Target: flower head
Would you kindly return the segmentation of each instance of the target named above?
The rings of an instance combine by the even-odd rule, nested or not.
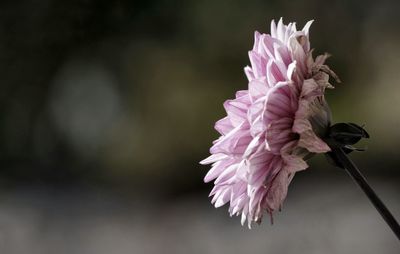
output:
[[[247,90],[238,91],[234,99],[228,100],[223,104],[228,115],[215,123],[215,128],[222,136],[214,141],[210,151],[212,155],[200,163],[213,165],[205,177],[205,183],[214,180],[215,185],[210,194],[215,208],[230,202],[229,215],[241,215],[242,224],[247,220],[250,228],[252,222],[260,223],[264,213],[268,212],[272,217],[273,212],[280,209],[287,193],[288,186],[295,173],[308,167],[304,156],[316,153],[324,153],[330,151],[329,146],[321,139],[330,124],[331,116],[329,108],[324,98],[325,88],[330,88],[329,75],[337,77],[324,63],[328,55],[320,55],[314,59],[310,50],[309,31],[312,21],[307,22],[302,30],[297,30],[295,22],[284,25],[281,18],[277,24],[271,21],[271,34],[261,34],[256,31],[253,49],[249,52],[250,66],[245,67],[245,73],[249,81]]]

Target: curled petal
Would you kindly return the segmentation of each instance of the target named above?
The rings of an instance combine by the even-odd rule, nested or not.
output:
[[[221,135],[213,144],[210,150],[212,155],[200,162],[203,164],[213,164],[204,179],[205,183],[214,180],[214,187],[211,192],[212,202],[217,208],[229,202],[229,215],[241,215],[241,224],[247,223],[250,228],[253,222],[260,223],[265,212],[272,214],[281,208],[288,191],[288,187],[296,172],[306,169],[308,166],[305,160],[313,154],[330,151],[329,146],[322,140],[331,122],[331,113],[324,97],[325,89],[333,87],[329,82],[330,77],[336,78],[336,74],[325,64],[328,54],[320,55],[314,60],[310,49],[309,32],[312,21],[307,22],[303,29],[298,31],[295,23],[284,24],[282,18],[277,23],[271,21],[271,35],[254,32],[254,46],[249,53],[250,64],[244,70],[248,80],[248,90],[237,91],[234,99],[228,100],[224,103],[227,116],[216,122],[215,128]]]
[[[292,131],[293,119],[289,117],[285,117],[281,118],[271,122],[266,131],[266,144],[267,148],[271,153],[276,154],[280,154],[281,152],[281,148],[289,142],[294,139],[293,135],[294,135]]]
[[[293,127],[293,131],[299,134],[300,138],[298,142],[298,145],[305,148],[311,152],[316,153],[323,153],[327,152],[331,150],[327,144],[323,141],[315,134],[309,121],[304,119],[295,119]]]
[[[290,173],[285,170],[280,170],[279,172],[272,183],[270,188],[269,188],[264,202],[266,202],[267,208],[270,211],[275,211],[280,209],[282,205],[284,199],[286,198],[287,194],[288,187],[294,175],[293,173]]]

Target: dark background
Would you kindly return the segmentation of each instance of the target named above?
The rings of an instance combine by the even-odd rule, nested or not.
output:
[[[174,1],[112,1],[22,0],[0,2],[0,253],[11,253],[233,253],[398,253],[399,247],[395,237],[361,192],[342,171],[331,167],[322,156],[312,158],[309,169],[298,174],[290,187],[283,211],[277,215],[273,227],[267,221],[251,230],[240,226],[240,218],[229,218],[226,207],[215,210],[207,197],[212,185],[201,182],[209,167],[199,166],[198,161],[208,156],[208,148],[217,135],[213,128],[214,122],[224,116],[222,101],[233,97],[235,91],[247,88],[243,67],[249,63],[246,52],[252,47],[254,30],[269,33],[269,20],[283,17],[285,22],[296,21],[300,29],[309,19],[315,19],[311,32],[311,44],[317,53],[330,52],[333,56],[327,61],[344,82],[327,94],[335,121],[365,124],[372,138],[359,146],[368,146],[368,152],[351,155],[396,217],[400,218],[399,190],[400,100],[400,5],[395,1],[316,1]]]

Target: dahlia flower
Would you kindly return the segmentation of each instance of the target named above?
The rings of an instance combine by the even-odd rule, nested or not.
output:
[[[211,156],[200,162],[202,164],[213,164],[204,179],[206,183],[215,179],[213,188],[210,195],[216,208],[229,202],[229,215],[241,215],[242,226],[247,221],[250,228],[253,222],[260,223],[264,213],[272,214],[280,209],[287,194],[288,186],[296,172],[307,168],[306,158],[313,154],[329,152],[330,148],[322,139],[330,125],[331,114],[324,97],[325,88],[331,88],[329,76],[337,77],[324,63],[328,55],[326,54],[313,58],[309,40],[309,31],[312,21],[307,22],[302,30],[297,30],[295,22],[284,25],[281,18],[277,24],[272,20],[270,34],[261,34],[256,31],[253,49],[249,52],[250,66],[245,67],[244,71],[248,79],[248,89],[237,92],[235,98],[224,103],[227,116],[216,122],[215,129],[222,135],[213,144],[210,150]]]

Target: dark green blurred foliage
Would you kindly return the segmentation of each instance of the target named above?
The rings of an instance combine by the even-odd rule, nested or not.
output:
[[[359,157],[362,164],[370,169],[394,173],[398,172],[394,166],[398,163],[397,148],[400,136],[397,130],[399,110],[397,103],[400,93],[396,66],[399,62],[398,4],[394,1],[332,1],[328,3],[314,0],[301,1],[115,1],[5,1],[0,4],[0,72],[2,91],[0,95],[0,178],[4,186],[17,186],[21,184],[42,184],[56,187],[66,185],[96,185],[133,191],[140,187],[158,188],[165,193],[177,193],[202,188],[201,179],[207,169],[198,165],[198,161],[206,156],[211,141],[217,137],[212,124],[224,115],[222,104],[224,100],[233,97],[235,91],[246,88],[247,83],[242,68],[248,64],[247,51],[252,47],[253,31],[268,32],[270,19],[283,17],[286,22],[297,21],[300,28],[308,19],[315,19],[311,32],[312,45],[317,53],[330,52],[333,56],[328,62],[344,82],[328,94],[335,120],[364,123],[371,136],[369,151]]]
[[[207,155],[212,141],[218,137],[213,128],[214,122],[226,115],[221,104],[237,91],[248,87],[243,68],[249,63],[247,53],[252,47],[254,30],[268,33],[271,19],[283,17],[285,22],[296,21],[299,28],[312,18],[311,41],[315,54],[327,52],[333,55],[327,62],[344,82],[326,94],[333,113],[334,122],[353,122],[364,126],[372,138],[360,142],[357,147],[369,147],[366,152],[351,155],[397,218],[399,214],[398,197],[400,127],[400,49],[400,5],[398,1],[346,0],[323,1],[313,0],[196,1],[70,0],[18,0],[0,2],[0,195],[0,253],[116,253],[364,253],[397,253],[398,246],[395,238],[366,199],[344,172],[329,165],[323,156],[314,156],[310,161],[310,168],[297,174],[290,188],[283,212],[277,215],[276,224],[270,227],[268,220],[252,231],[240,226],[239,218],[228,218],[227,208],[213,209],[206,195],[212,184],[204,184],[202,180],[208,168],[197,163]]]

